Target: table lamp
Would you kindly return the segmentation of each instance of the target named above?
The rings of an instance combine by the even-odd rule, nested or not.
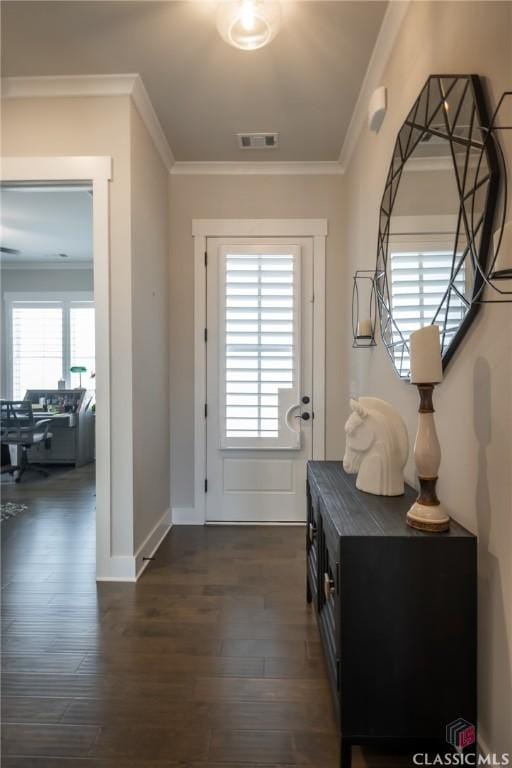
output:
[[[87,368],[84,366],[73,366],[69,369],[71,373],[78,373],[79,375],[79,387],[81,390],[82,386],[81,375],[87,371]]]
[[[443,377],[439,327],[435,325],[430,325],[412,333],[410,339],[411,374],[410,381],[418,387],[420,401],[418,427],[414,448],[414,455],[420,486],[419,495],[407,514],[407,525],[423,531],[436,532],[449,530],[450,519],[444,507],[439,500],[436,493],[436,486],[441,458],[441,451],[434,419],[433,392],[435,385],[441,382]]]

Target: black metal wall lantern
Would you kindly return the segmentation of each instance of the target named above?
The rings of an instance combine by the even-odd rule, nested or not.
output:
[[[375,270],[357,270],[353,278],[352,309],[352,318],[353,348],[367,348],[376,346],[375,334],[377,318],[377,305],[375,287]]]

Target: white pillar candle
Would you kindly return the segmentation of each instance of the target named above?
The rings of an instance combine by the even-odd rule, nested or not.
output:
[[[430,325],[412,333],[409,340],[411,364],[411,375],[410,380],[412,384],[421,384],[438,383],[442,381],[443,377],[439,327],[435,325]]]
[[[372,336],[372,324],[370,319],[364,319],[358,322],[357,335],[359,337]]]

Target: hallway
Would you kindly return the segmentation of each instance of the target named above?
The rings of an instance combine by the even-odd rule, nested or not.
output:
[[[3,768],[172,768],[223,768],[308,765],[317,768],[338,767],[337,737],[315,620],[304,599],[303,529],[299,527],[174,527],[138,583],[94,583],[94,483],[89,467],[48,480],[43,496],[41,483],[4,487],[4,499],[26,503],[30,509],[3,524]],[[368,765],[395,767],[397,760],[380,758]],[[354,766],[367,765],[360,756]]]

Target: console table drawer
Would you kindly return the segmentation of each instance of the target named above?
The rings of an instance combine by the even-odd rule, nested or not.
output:
[[[319,502],[318,495],[314,496],[312,495],[308,486],[308,498],[307,511],[306,534],[307,572],[307,579],[308,601],[314,600],[318,610],[320,607],[319,603],[320,597],[318,589],[318,580],[319,564],[318,547],[319,525],[318,504]]]
[[[453,522],[448,533],[428,534],[406,526],[406,513],[417,493],[408,487],[403,497],[379,497],[357,491],[354,477],[347,476],[339,462],[309,462],[308,471],[307,597],[315,607],[336,714],[340,728],[343,768],[350,768],[352,746],[380,741],[405,740],[412,749],[436,742],[446,752],[445,725],[459,718],[476,724],[476,537]]]
[[[320,519],[319,542],[319,580],[318,589],[319,593],[318,608],[318,619],[321,632],[326,661],[329,671],[329,678],[337,715],[339,718],[339,701],[340,671],[339,667],[340,647],[339,624],[340,620],[339,599],[340,566],[337,549],[333,544],[324,515],[321,512]]]

